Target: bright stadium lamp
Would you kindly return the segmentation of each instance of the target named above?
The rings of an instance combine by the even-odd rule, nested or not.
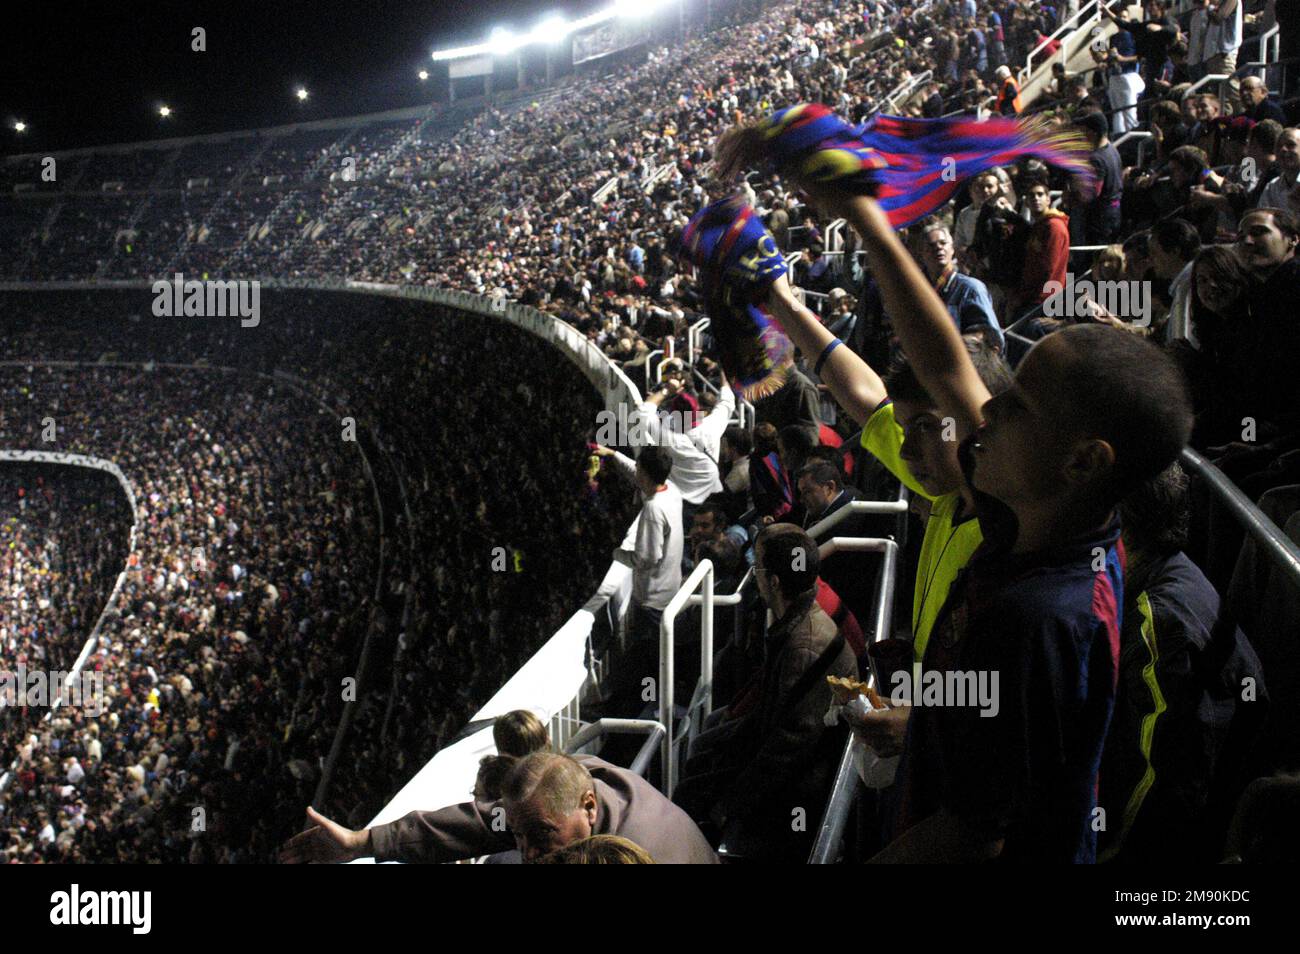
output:
[[[567,23],[561,15],[553,14],[545,19],[534,28],[530,35],[530,41],[548,44],[557,43],[567,35],[569,28]]]
[[[429,74],[427,70],[422,69],[417,73],[418,77],[421,82],[427,81]]]
[[[169,117],[172,113],[170,106],[162,105],[158,107],[159,116],[165,119]]]
[[[493,30],[490,36],[488,45],[492,54],[499,56],[507,55],[515,51],[526,41],[514,35],[512,31],[505,28],[499,27]]]
[[[27,126],[25,122],[20,120],[14,122],[13,125],[14,130],[19,133],[23,133],[27,130]]]
[[[305,88],[300,86],[296,89],[295,94],[296,98],[301,102],[305,102],[308,98],[309,94]]]

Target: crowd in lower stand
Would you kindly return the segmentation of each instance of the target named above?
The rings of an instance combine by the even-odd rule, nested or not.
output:
[[[215,325],[160,337],[139,323],[148,299],[14,295],[12,314],[111,314],[107,334],[18,322],[3,342],[15,357],[211,362],[241,371],[6,369],[4,443],[17,447],[45,413],[60,421],[60,447],[116,459],[142,492],[140,562],[100,636],[122,712],[99,788],[58,784],[64,750],[86,766],[92,725],[55,722],[17,751],[25,773],[3,795],[9,854],[238,860],[266,857],[327,770],[335,775],[325,811],[347,828],[317,827],[290,856],[451,860],[510,849],[491,816],[503,804],[527,860],[600,834],[630,838],[657,860],[708,861],[721,841],[734,856],[806,859],[847,727],[862,741],[864,794],[847,854],[884,860],[1133,860],[1287,856],[1294,829],[1250,814],[1264,774],[1296,766],[1294,650],[1278,637],[1277,619],[1300,620],[1296,598],[1205,485],[1175,461],[1184,443],[1205,455],[1285,530],[1297,526],[1300,437],[1292,302],[1300,291],[1300,153],[1292,69],[1243,67],[1262,33],[1282,26],[1282,60],[1293,54],[1295,5],[1212,0],[1075,19],[1078,3],[820,1],[722,7],[719,21],[607,71],[569,75],[553,89],[432,111],[412,124],[363,123],[336,139],[291,136],[257,156],[231,151],[224,192],[5,196],[10,278],[154,278],[172,271],[425,285],[520,301],[574,325],[646,391],[639,414],[658,446],[587,469],[597,402],[577,373],[493,320],[323,291],[286,297],[257,335]],[[971,177],[937,214],[893,236],[860,203],[806,194],[792,178],[749,169],[739,188],[788,262],[789,281],[764,300],[801,351],[796,370],[737,427],[730,385],[687,336],[704,311],[705,272],[682,265],[673,243],[694,211],[733,188],[712,164],[721,132],[799,102],[824,102],[853,124],[882,111],[917,117],[1012,115],[1082,136],[1096,177],[1088,184],[1029,159]],[[724,592],[753,574],[716,664],[717,706],[685,760],[675,806],[608,761],[521,752],[472,803],[365,832],[362,825],[588,595],[611,552],[633,570],[632,614],[600,709],[636,715],[643,676],[656,676],[660,616],[692,564],[710,558]],[[888,635],[926,671],[1001,673],[1000,719],[966,708],[900,706],[823,721],[836,700],[826,676],[855,681],[873,669],[867,643]],[[855,500],[892,497],[901,481],[916,500],[897,580],[898,625],[875,632],[876,555],[818,556],[812,529]],[[282,384],[245,376],[279,370],[297,375],[366,425],[369,468],[336,436],[340,423]],[[349,716],[333,684],[358,665],[365,644],[372,669]],[[889,518],[870,516],[835,531],[903,538]],[[70,803],[113,839],[61,832]],[[191,838],[187,818],[204,805],[220,839]],[[341,721],[349,742],[335,766],[324,759]],[[186,562],[195,545],[221,552],[205,570]],[[509,572],[482,572],[498,545],[509,553]],[[344,158],[359,159],[355,181],[327,175]],[[575,559],[554,560],[555,540],[577,541]],[[120,233],[142,201],[141,235]]]

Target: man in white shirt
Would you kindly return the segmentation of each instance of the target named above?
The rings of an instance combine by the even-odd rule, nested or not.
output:
[[[631,632],[634,641],[658,643],[659,626],[663,611],[682,584],[681,567],[683,551],[682,510],[682,494],[669,479],[673,466],[672,457],[665,447],[650,446],[643,449],[636,464],[636,482],[644,500],[639,515],[613,558],[632,568],[632,604],[630,608]]]
[[[735,405],[734,393],[723,375],[717,406],[692,428],[686,420],[680,427],[666,426],[659,414],[659,407],[682,391],[682,383],[676,379],[669,379],[663,389],[652,394],[634,411],[630,421],[634,431],[639,430],[647,444],[667,448],[672,460],[672,482],[678,488],[685,503],[683,519],[688,522],[695,508],[712,495],[723,491],[719,468],[721,438],[730,422]]]

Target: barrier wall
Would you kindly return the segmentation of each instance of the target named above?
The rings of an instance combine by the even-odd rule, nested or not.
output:
[[[128,561],[136,546],[138,518],[136,497],[132,485],[118,466],[112,461],[81,454],[32,450],[0,450],[0,462],[23,463],[42,463],[86,468],[108,473],[118,481],[130,506],[132,517],[127,554]],[[81,671],[99,639],[99,634],[108,612],[115,604],[126,577],[127,568],[124,564],[82,649],[65,679],[64,687],[71,687],[80,676]],[[17,765],[17,761],[0,776],[0,793],[5,790]],[[43,721],[49,722],[63,699],[57,695]]]

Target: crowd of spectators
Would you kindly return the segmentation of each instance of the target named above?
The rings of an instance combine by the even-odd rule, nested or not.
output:
[[[595,421],[596,398],[574,369],[508,326],[476,331],[469,350],[468,316],[430,316],[428,306],[334,295],[284,297],[253,331],[201,322],[187,329],[140,323],[150,300],[141,293],[6,295],[3,337],[8,355],[87,362],[86,368],[12,365],[4,369],[3,445],[86,453],[116,462],[136,489],[139,533],[122,592],[109,610],[89,665],[104,672],[109,712],[95,717],[71,708],[34,732],[6,737],[5,751],[22,763],[0,804],[6,854],[26,860],[260,860],[294,827],[318,783],[345,706],[344,678],[355,676],[368,631],[375,648],[326,806],[360,822],[373,815],[438,747],[445,743],[592,591],[627,505],[587,484],[585,441]],[[372,435],[373,487],[340,418],[320,409],[314,396],[264,376],[279,370],[311,382],[329,405],[343,407]],[[66,645],[29,631],[4,664],[36,649],[69,668],[90,631],[83,614],[64,626]],[[522,374],[506,393],[486,370],[509,360]],[[543,557],[556,540],[572,540],[570,561],[558,568]],[[76,756],[86,774],[77,786],[64,784],[62,760]],[[385,506],[386,558],[381,566],[376,491]],[[512,435],[492,448],[475,444],[475,433]],[[55,820],[56,842],[39,840],[42,817]],[[108,351],[132,367],[90,367]],[[499,480],[483,481],[477,459],[489,457]],[[45,416],[57,422],[55,441],[40,440]],[[147,362],[200,363],[211,367],[163,368]],[[84,827],[67,809],[84,805]]]
[[[1297,481],[1300,394],[1286,364],[1300,342],[1287,308],[1299,291],[1300,131],[1286,126],[1294,104],[1270,94],[1271,72],[1191,89],[1198,77],[1232,72],[1249,30],[1270,26],[1273,5],[1213,0],[1180,17],[1162,0],[1145,3],[1140,20],[1108,10],[1101,33],[1054,64],[1051,85],[1031,103],[1020,70],[1036,49],[1042,67],[1062,48],[1048,37],[1074,10],[1021,0],[967,0],[906,6],[881,0],[819,1],[732,12],[733,21],[648,51],[642,61],[563,79],[556,88],[479,109],[305,142],[295,156],[286,141],[252,159],[257,173],[313,178],[225,194],[186,227],[172,263],[230,277],[338,278],[434,286],[517,300],[573,324],[638,380],[657,349],[680,351],[703,305],[697,276],[674,258],[673,238],[698,206],[728,187],[712,176],[713,143],[724,128],[800,101],[824,101],[855,122],[880,109],[929,118],[961,112],[1033,113],[1087,141],[1097,180],[1086,187],[1037,162],[1021,162],[975,177],[935,216],[901,236],[967,342],[1017,365],[1032,342],[1098,322],[1153,343],[1181,365],[1191,383],[1195,428],[1191,440],[1255,498]],[[363,749],[341,765],[339,814],[358,825],[399,775],[409,775],[538,644],[516,633],[544,634],[572,607],[628,524],[632,493],[608,465],[581,494],[594,400],[573,373],[534,359],[508,328],[447,314],[412,344],[401,313],[391,331],[359,319],[330,324],[344,309],[331,295],[301,297],[270,330],[278,344],[239,366],[293,371],[364,411],[406,503],[392,525],[411,557],[372,568],[382,576],[376,603],[350,573],[356,605],[331,620],[340,656],[354,660],[367,627],[382,634],[393,691],[362,694],[353,734]],[[670,475],[704,444],[645,457],[636,478],[664,545],[624,541],[644,586],[682,577],[680,563],[713,554],[734,578],[746,561],[763,567],[759,527],[787,523],[810,527],[844,496],[855,462],[840,444],[857,419],[806,352],[784,388],[755,406],[757,427],[720,436],[716,498],[689,501]],[[791,261],[798,293],[855,354],[882,372],[900,358],[888,281],[868,267],[862,244],[781,177],[751,172],[741,188]],[[35,277],[151,276],[165,258],[125,255],[107,233],[123,215],[110,199],[69,197],[34,259],[15,259]],[[1161,561],[1198,546],[1210,589],[1226,590],[1241,542],[1207,504],[1186,539],[1141,541]],[[835,657],[848,624],[800,579],[766,584],[767,607],[798,614],[789,627]],[[703,359],[706,386],[673,365],[649,414],[673,406],[700,428],[723,382]],[[537,428],[532,440],[494,444],[491,481],[463,435],[434,423],[467,420],[479,434],[513,433],[521,410]],[[784,717],[768,691],[780,682],[772,659],[752,661],[749,705],[772,726]],[[557,539],[585,538],[587,566],[555,568],[539,556]],[[339,527],[368,540],[380,531],[357,484],[349,486],[356,509]],[[240,335],[216,333],[190,354],[218,360]],[[510,551],[510,573],[476,573],[498,544]],[[270,847],[271,822],[242,841],[258,857]],[[853,479],[868,497],[882,470],[873,464]],[[356,158],[356,179],[322,175],[345,158]],[[184,376],[192,401],[225,399]],[[324,733],[287,736],[319,756]],[[286,477],[276,484],[296,502],[311,489]],[[418,555],[434,550],[476,557],[428,564]],[[262,439],[294,428],[275,419],[260,423]],[[144,349],[139,358],[163,360],[176,344]],[[135,415],[162,401],[159,394],[132,402]],[[40,353],[66,356],[57,342],[39,341]],[[342,547],[337,557],[360,560],[365,547]],[[457,341],[473,341],[474,357],[458,358]],[[63,383],[74,392],[107,371]],[[541,514],[531,501],[563,501]],[[49,385],[29,371],[26,388]]]

